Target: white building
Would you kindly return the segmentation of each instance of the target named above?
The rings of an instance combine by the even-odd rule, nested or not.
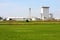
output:
[[[42,7],[41,10],[41,19],[43,19],[44,20],[49,18],[49,7]]]
[[[41,8],[41,19],[46,20],[50,19],[48,18],[53,18],[53,15],[49,13],[49,7],[45,6]]]
[[[8,17],[7,20],[12,19],[13,20],[20,21],[24,21],[26,19],[22,17]]]

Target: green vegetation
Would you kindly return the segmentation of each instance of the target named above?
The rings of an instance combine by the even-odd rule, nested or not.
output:
[[[25,21],[20,21],[10,20],[8,21],[0,21],[0,24],[18,24],[27,25],[31,25],[29,24],[35,25],[46,24],[60,24],[60,21],[27,21],[29,20]]]
[[[1,23],[0,28],[0,40],[60,40],[60,24],[50,24],[46,23],[48,24],[44,24],[34,25],[10,25],[12,24],[6,25],[4,24],[3,26]],[[28,23],[29,23],[29,22],[28,21]]]

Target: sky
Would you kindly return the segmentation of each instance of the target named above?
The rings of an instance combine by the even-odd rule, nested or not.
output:
[[[31,15],[35,17],[40,17],[40,10],[42,9],[39,9],[43,6],[49,6],[50,7],[49,11],[51,12],[49,13],[52,13],[54,18],[60,18],[60,0],[0,0],[0,16],[5,17],[28,17],[29,15],[29,8],[33,9],[32,10]]]

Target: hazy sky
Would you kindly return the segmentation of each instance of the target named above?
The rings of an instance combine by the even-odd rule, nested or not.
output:
[[[6,17],[17,16],[23,17],[21,16],[26,17],[30,16],[29,15],[29,10],[28,12],[29,8],[32,8],[32,16],[39,17],[40,17],[40,8],[43,6],[49,6],[50,8],[50,13],[53,13],[54,17],[59,18],[60,18],[60,0],[0,0],[0,16]]]

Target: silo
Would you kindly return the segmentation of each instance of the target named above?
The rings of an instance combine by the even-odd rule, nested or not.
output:
[[[41,9],[42,19],[45,20],[49,18],[49,7],[45,6],[47,7],[43,6]]]

